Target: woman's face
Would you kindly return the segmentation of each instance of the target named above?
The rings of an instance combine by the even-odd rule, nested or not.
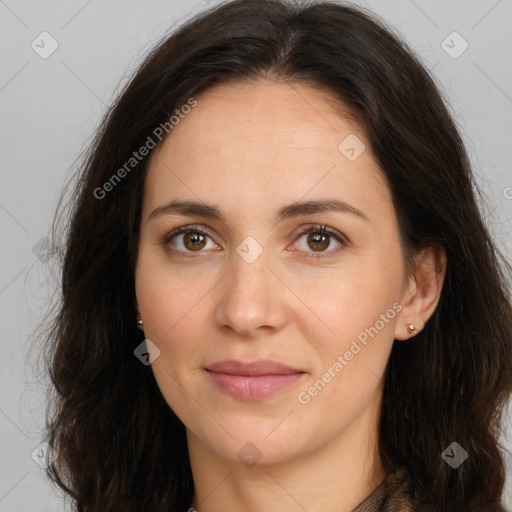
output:
[[[165,400],[204,449],[230,460],[258,459],[261,464],[283,462],[316,450],[353,428],[365,417],[378,418],[384,369],[395,337],[403,333],[405,321],[400,313],[406,282],[397,221],[389,191],[373,159],[364,134],[357,125],[335,112],[320,91],[303,85],[262,81],[252,85],[219,85],[197,97],[198,103],[173,129],[171,135],[152,153],[145,182],[136,279],[137,303],[143,319],[145,335],[161,352],[153,352],[152,370]],[[270,368],[255,370],[261,377],[235,376],[206,370],[214,364],[228,359],[241,361],[272,360],[291,367],[296,373],[262,377]],[[173,202],[201,203],[205,209],[169,206]],[[185,233],[170,235],[177,228],[186,228]]]

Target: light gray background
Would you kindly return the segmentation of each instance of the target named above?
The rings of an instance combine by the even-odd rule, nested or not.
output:
[[[0,0],[0,34],[2,53],[0,70],[1,168],[0,207],[0,309],[2,313],[0,423],[0,512],[64,511],[64,501],[51,486],[30,454],[40,443],[44,417],[45,381],[34,372],[35,357],[28,352],[34,327],[45,317],[51,259],[37,258],[32,249],[48,232],[63,183],[118,87],[141,60],[142,55],[169,29],[180,24],[189,16],[216,2],[155,0],[145,2],[113,0],[54,0],[42,2],[21,0]],[[512,0],[450,0],[372,0],[358,3],[370,7],[394,26],[423,58],[444,90],[468,146],[478,180],[487,198],[486,215],[501,248],[512,259],[511,227],[512,209],[511,137],[512,117],[512,75],[510,66],[512,14]],[[41,58],[30,46],[44,30],[58,42],[58,49],[46,59]],[[470,46],[457,58],[448,55],[440,45],[446,40],[452,54],[460,52],[464,43],[458,36],[445,39],[456,30]],[[510,469],[505,503],[512,509],[512,478]],[[511,428],[504,443],[511,449]]]

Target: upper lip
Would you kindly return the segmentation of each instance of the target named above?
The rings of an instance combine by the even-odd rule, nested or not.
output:
[[[224,373],[236,375],[285,375],[299,373],[303,373],[303,371],[273,360],[263,360],[247,361],[247,362],[231,359],[215,363],[206,367],[207,370],[219,373]]]

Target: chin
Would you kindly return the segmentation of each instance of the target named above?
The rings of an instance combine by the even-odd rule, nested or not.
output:
[[[288,462],[297,457],[297,452],[306,440],[299,437],[299,431],[303,436],[305,432],[304,425],[300,426],[300,431],[296,430],[295,422],[285,426],[290,418],[283,421],[283,417],[279,418],[269,417],[256,419],[253,415],[249,415],[246,420],[241,420],[240,414],[231,421],[217,419],[225,429],[219,427],[216,431],[217,435],[213,438],[211,428],[205,428],[206,436],[201,436],[205,444],[220,456],[231,461],[238,462],[248,467],[280,464]]]

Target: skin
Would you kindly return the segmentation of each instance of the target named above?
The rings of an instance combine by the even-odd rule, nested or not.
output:
[[[408,339],[421,330],[438,303],[446,260],[438,251],[426,250],[417,255],[414,271],[407,274],[401,250],[398,223],[389,191],[359,125],[336,110],[326,93],[305,85],[263,80],[254,83],[217,85],[197,97],[198,104],[151,154],[144,188],[140,240],[136,271],[136,304],[143,320],[145,336],[161,350],[151,366],[163,397],[185,425],[196,492],[190,505],[201,512],[228,510],[349,512],[374,490],[386,476],[378,451],[377,427],[382,400],[383,374],[395,338]],[[214,385],[204,367],[227,358],[248,359],[272,358],[306,372],[301,382],[262,400],[242,400],[226,395]],[[299,403],[298,394],[310,388],[348,349],[360,333],[371,326],[397,302],[401,309],[378,332],[307,404]],[[364,212],[367,220],[347,211],[312,213],[275,223],[273,215],[279,208],[292,202],[330,198],[341,200]],[[167,212],[147,218],[152,211],[174,200],[199,201],[216,205],[225,216],[223,220]],[[172,229],[193,224],[209,233],[198,249],[180,233],[164,243]],[[367,146],[358,158],[351,162],[337,147],[351,133]],[[345,236],[344,244],[330,236],[319,251],[312,240],[315,224],[323,224]],[[264,251],[249,264],[236,250],[247,237],[253,237]],[[238,459],[237,453],[249,442],[254,457],[260,457],[253,466]],[[300,228],[312,226],[312,234],[299,235]],[[406,327],[412,323],[418,329],[411,334]]]

